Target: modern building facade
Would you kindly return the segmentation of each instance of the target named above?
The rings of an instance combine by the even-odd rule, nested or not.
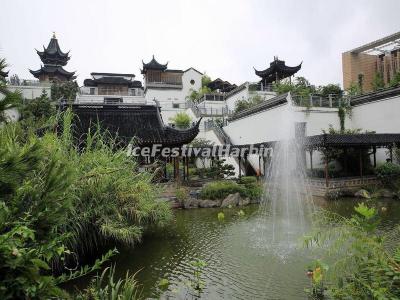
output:
[[[396,33],[383,38],[361,46],[346,52],[342,53],[343,85],[344,89],[350,88],[352,84],[359,85],[363,92],[369,92],[374,90],[374,78],[379,74],[382,78],[385,85],[387,86],[394,77],[396,73],[400,72],[400,32]]]

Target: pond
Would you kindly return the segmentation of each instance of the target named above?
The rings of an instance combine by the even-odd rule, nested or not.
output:
[[[302,247],[301,240],[293,241],[293,247],[288,251],[270,248],[269,237],[262,232],[270,224],[260,219],[258,204],[242,208],[245,216],[238,216],[239,209],[234,208],[222,210],[226,219],[222,222],[218,221],[217,215],[222,209],[206,209],[176,210],[174,223],[163,230],[157,230],[145,236],[143,242],[132,249],[122,249],[116,260],[118,276],[124,276],[127,270],[138,273],[137,278],[143,286],[144,296],[150,298],[175,299],[195,299],[187,286],[187,282],[194,279],[192,262],[199,259],[207,263],[200,275],[205,285],[200,299],[307,299],[304,289],[309,286],[309,280],[305,275],[307,266],[313,259],[313,255]],[[387,206],[386,212],[381,211],[382,220],[381,227],[389,229],[400,222],[400,202],[390,201],[374,201],[374,205],[378,207]],[[317,206],[348,216],[353,213],[353,208],[356,203],[354,199],[344,199],[337,201],[320,200],[315,201]],[[160,279],[168,279],[170,286],[166,292],[161,292],[158,287]]]

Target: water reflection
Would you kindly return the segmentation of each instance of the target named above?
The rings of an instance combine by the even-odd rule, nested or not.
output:
[[[304,273],[308,264],[312,259],[312,254],[300,246],[301,242],[297,240],[293,241],[288,252],[286,245],[282,245],[281,252],[275,247],[271,247],[269,238],[270,228],[268,222],[259,222],[260,216],[258,206],[254,205],[243,209],[245,216],[240,218],[237,214],[237,209],[225,209],[225,222],[219,222],[217,218],[218,209],[204,209],[182,210],[176,211],[176,220],[172,225],[162,230],[155,231],[144,237],[144,241],[134,249],[122,249],[116,261],[119,273],[122,277],[128,269],[132,272],[142,269],[137,276],[143,287],[145,296],[157,298],[161,293],[156,284],[163,278],[168,279],[171,284],[168,291],[163,294],[163,298],[178,299],[191,298],[184,282],[192,279],[193,273],[192,261],[198,259],[204,260],[207,264],[201,278],[206,282],[206,287],[202,294],[202,299],[307,299],[303,291],[309,283]],[[377,208],[387,207],[386,213],[379,210],[383,220],[380,229],[388,230],[399,224],[400,202],[388,201],[372,201]],[[354,199],[344,199],[340,201],[327,201],[316,198],[315,205],[348,216],[352,215],[352,209],[355,204]]]

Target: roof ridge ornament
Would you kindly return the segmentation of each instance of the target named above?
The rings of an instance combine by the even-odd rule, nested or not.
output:
[[[57,39],[56,36],[56,34],[54,30],[53,32],[53,36],[52,37],[53,39]]]

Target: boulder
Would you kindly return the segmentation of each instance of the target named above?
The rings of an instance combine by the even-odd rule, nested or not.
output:
[[[379,191],[381,197],[386,198],[394,198],[395,195],[394,192],[391,191],[387,189],[383,189]]]
[[[242,199],[242,197],[239,201],[238,206],[246,206],[250,204],[250,198],[248,198]]]
[[[185,209],[194,208],[195,208],[199,207],[199,203],[200,201],[196,199],[190,198],[189,199],[185,201],[184,206]]]
[[[222,201],[221,208],[230,207],[228,206],[234,207],[238,205],[240,200],[241,200],[241,197],[239,193],[234,193],[236,194],[231,194],[229,195]]]
[[[354,196],[358,198],[361,198],[370,199],[371,197],[369,193],[369,192],[364,189],[361,189],[355,193]]]
[[[221,201],[214,200],[216,201],[212,200],[199,200],[199,207],[204,208],[208,208],[219,207],[221,203],[219,202]]]

